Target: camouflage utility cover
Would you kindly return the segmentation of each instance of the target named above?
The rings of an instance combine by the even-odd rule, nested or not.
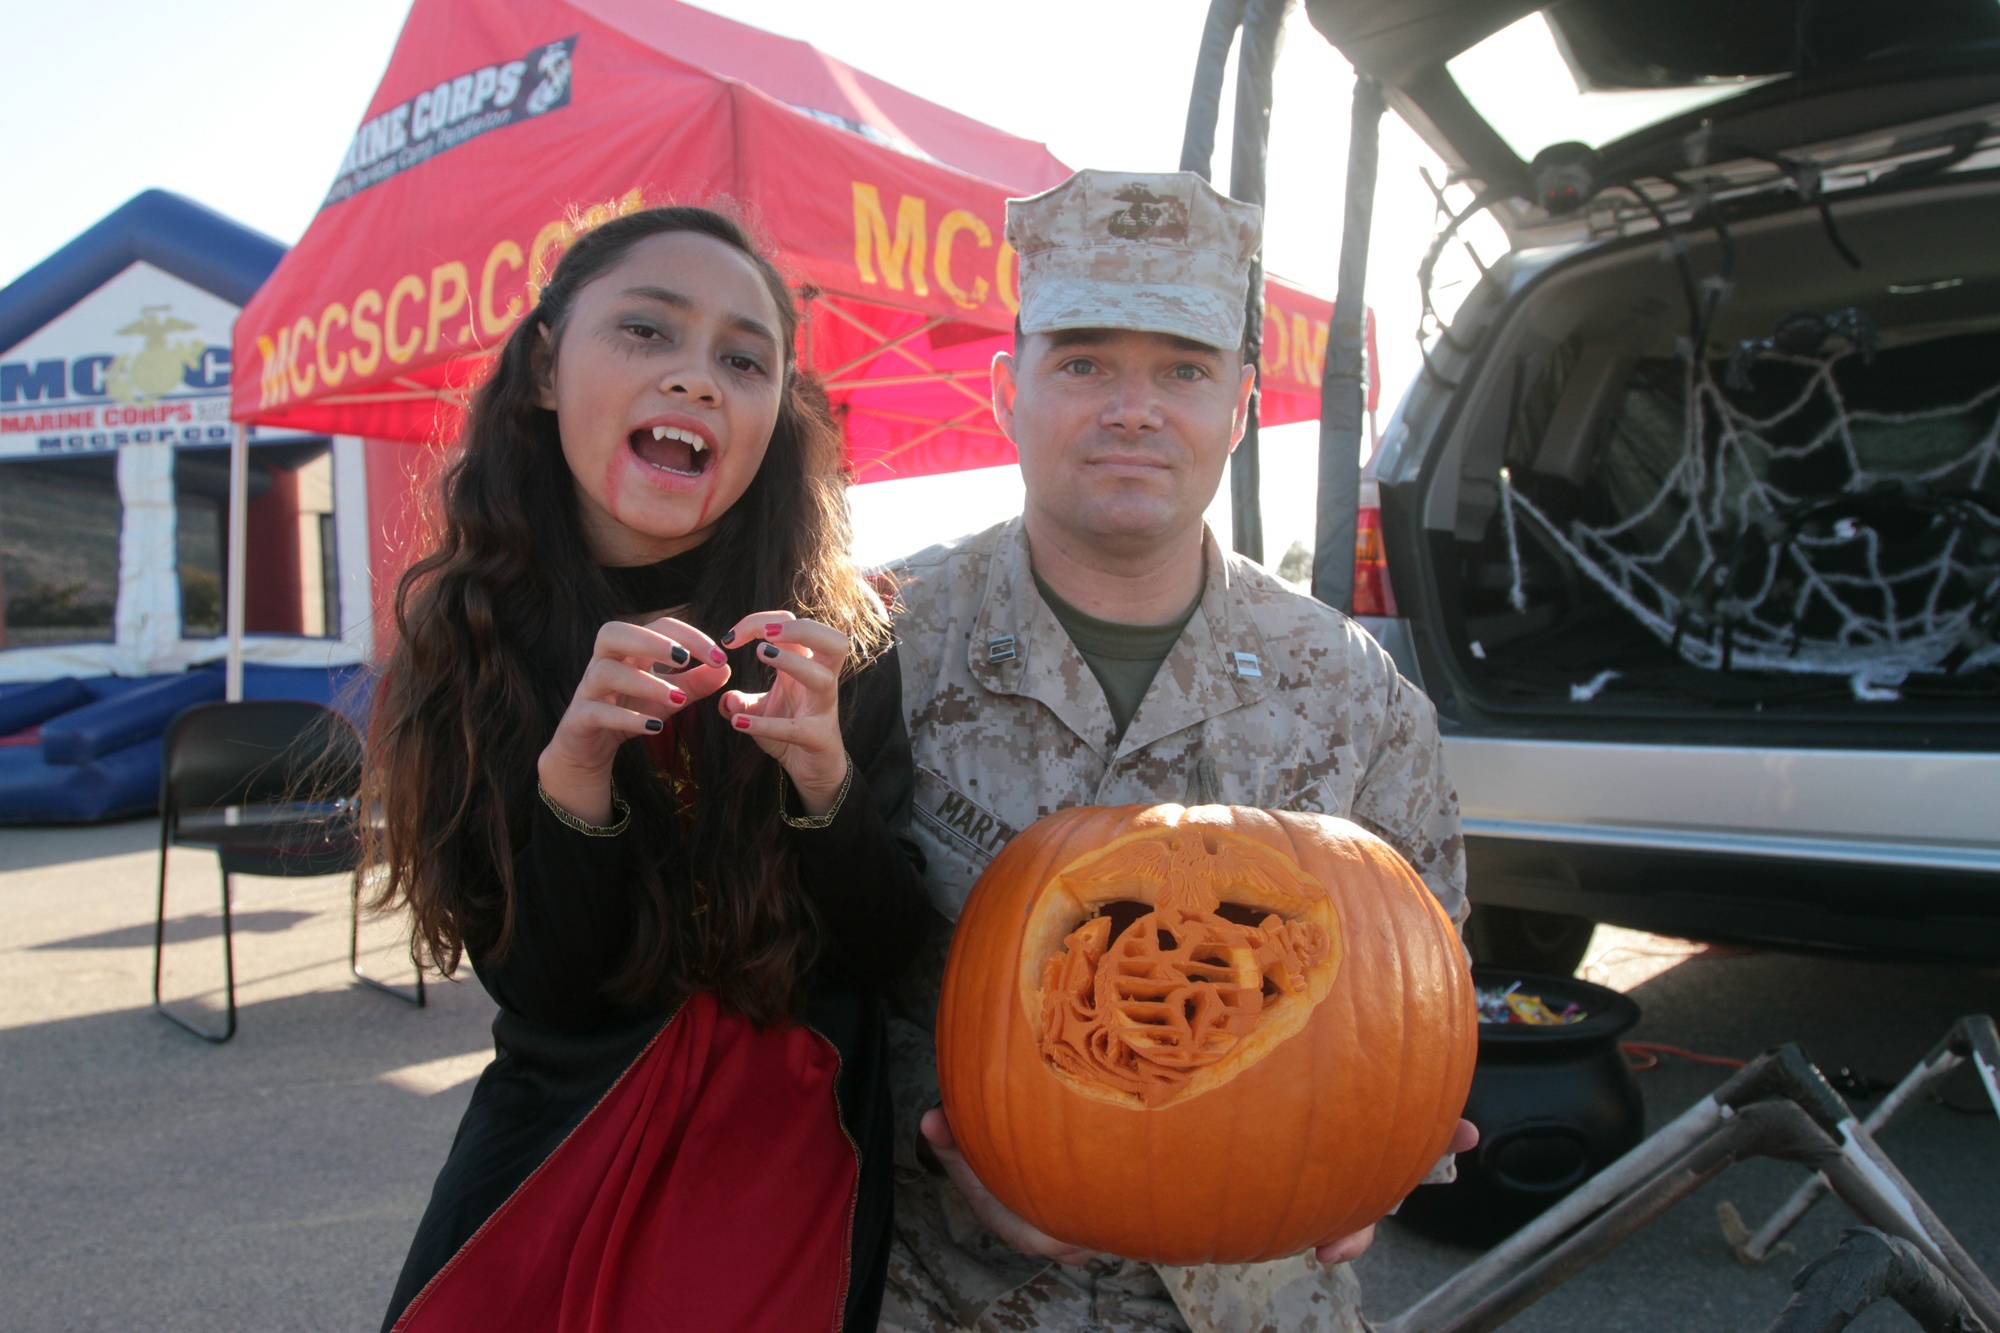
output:
[[[1025,334],[1082,328],[1112,328],[1177,335],[1215,348],[1234,349],[1243,341],[1250,266],[1260,244],[1262,208],[1225,197],[1195,173],[1122,173],[1086,169],[1041,195],[1007,202],[1006,238],[1019,254],[1020,324]]]
[[[917,780],[912,832],[928,855],[927,888],[944,920],[954,921],[979,873],[1014,834],[1040,817],[1077,804],[1220,803],[1343,815],[1378,833],[1409,860],[1456,923],[1466,915],[1463,853],[1455,793],[1446,779],[1433,706],[1353,622],[1207,540],[1207,579],[1201,602],[1120,739],[1100,686],[1034,586],[1024,525],[1018,520],[912,557],[899,566],[896,623]],[[941,928],[908,977],[890,1024],[898,1130],[897,1231],[884,1329],[938,1331],[961,1328],[1214,1330],[1271,1327],[1322,1333],[1360,1329],[1356,1283],[1344,1267],[1322,1267],[1307,1257],[1250,1267],[1145,1270],[1113,1259],[1086,1270],[1059,1270],[1015,1251],[979,1228],[957,1191],[917,1159],[917,1119],[938,1101],[932,1028],[949,932]]]

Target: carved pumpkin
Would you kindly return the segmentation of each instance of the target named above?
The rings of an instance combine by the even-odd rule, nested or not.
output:
[[[1451,922],[1407,863],[1381,840],[1340,818],[1230,807],[1076,807],[1041,820],[1011,840],[975,886],[955,929],[938,1008],[937,1055],[944,1105],[953,1133],[980,1180],[1010,1209],[1058,1239],[1122,1256],[1175,1265],[1252,1262],[1295,1254],[1373,1223],[1416,1186],[1447,1149],[1474,1073],[1478,1023],[1469,973]]]

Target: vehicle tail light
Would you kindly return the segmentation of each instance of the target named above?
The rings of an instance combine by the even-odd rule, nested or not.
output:
[[[1382,531],[1379,494],[1373,485],[1364,485],[1356,521],[1353,581],[1353,614],[1360,616],[1394,617],[1398,611],[1390,579]]]

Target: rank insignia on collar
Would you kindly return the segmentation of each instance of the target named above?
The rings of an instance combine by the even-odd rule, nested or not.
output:
[[[1261,679],[1262,674],[1259,659],[1256,654],[1244,652],[1234,652],[1232,655],[1236,672],[1239,677]]]
[[[1017,657],[1015,636],[1010,635],[989,639],[987,660],[990,665],[1013,660]]]

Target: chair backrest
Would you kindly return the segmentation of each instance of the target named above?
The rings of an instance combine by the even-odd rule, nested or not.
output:
[[[356,797],[361,781],[362,743],[351,723],[323,705],[301,701],[246,701],[197,705],[177,715],[165,733],[161,798],[163,815],[217,807],[288,802],[328,802]]]

